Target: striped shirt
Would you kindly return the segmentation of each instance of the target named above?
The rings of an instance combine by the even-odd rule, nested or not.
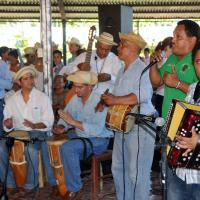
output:
[[[198,170],[182,168],[177,168],[176,171],[176,175],[181,179],[184,181],[186,181],[187,184],[200,184],[200,171]],[[185,99],[186,102],[194,104],[194,99],[193,99],[195,88],[196,88],[197,82],[192,84],[191,84],[189,88],[189,90]],[[200,102],[196,103],[196,104],[200,105]]]

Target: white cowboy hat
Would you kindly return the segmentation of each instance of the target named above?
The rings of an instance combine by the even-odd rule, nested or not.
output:
[[[75,44],[79,46],[83,46],[82,45],[79,40],[78,38],[74,37],[72,37],[70,41],[67,41],[68,46],[70,44]]]
[[[15,74],[14,78],[14,82],[16,82],[26,74],[28,73],[32,74],[33,77],[37,77],[37,73],[36,69],[32,66],[26,66],[22,68]]]

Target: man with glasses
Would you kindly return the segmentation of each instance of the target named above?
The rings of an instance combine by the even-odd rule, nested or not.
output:
[[[162,107],[162,114],[164,118],[167,118],[167,114],[169,110],[172,99],[185,100],[186,95],[189,91],[189,86],[198,80],[192,60],[192,52],[200,38],[200,30],[199,26],[196,22],[189,20],[183,20],[178,22],[173,34],[172,47],[172,51],[173,53],[168,59],[163,66],[159,69],[154,65],[150,70],[150,76],[152,84],[156,87],[158,87],[164,84],[165,88],[164,100]],[[199,186],[200,174],[199,170],[195,170],[183,168],[176,168],[172,171],[169,167],[167,173],[168,177],[167,178],[167,199],[173,200],[194,199],[199,199]],[[161,56],[157,54],[157,60],[162,60]],[[178,140],[180,144],[180,139],[178,136]],[[186,142],[184,140],[183,144]],[[191,95],[188,96],[191,98]]]
[[[154,148],[154,143],[155,137],[146,131],[150,131],[145,127],[135,124],[132,130],[128,134],[123,134],[119,132],[115,132],[112,162],[112,169],[116,190],[118,200],[145,200],[149,199],[150,179],[150,174]],[[140,105],[140,113],[146,115],[152,115],[155,111],[151,102],[152,93],[152,89],[148,73],[144,73],[141,77],[142,72],[145,68],[145,63],[139,58],[139,54],[146,45],[146,43],[140,35],[131,32],[127,34],[120,33],[120,43],[118,49],[118,55],[120,59],[124,61],[124,65],[119,71],[112,94],[110,93],[102,95],[102,98],[106,105],[110,106],[115,105]]]

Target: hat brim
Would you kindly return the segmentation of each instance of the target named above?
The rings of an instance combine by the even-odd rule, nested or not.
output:
[[[33,75],[33,77],[37,77],[37,72],[35,68],[31,66],[26,66],[22,68],[15,74],[15,75],[13,79],[14,81],[15,82],[16,82],[26,74],[29,73]]]
[[[113,46],[117,46],[118,44],[113,41],[113,42],[108,40],[102,39],[104,40],[99,39],[101,38],[97,36],[95,38],[98,42],[108,45]]]
[[[146,46],[146,42],[144,41],[142,41],[136,38],[132,39],[131,40],[130,36],[124,33],[120,33],[119,31],[119,38],[122,39],[123,39],[135,44],[136,45],[140,48],[142,49]]]
[[[74,42],[67,41],[66,43],[69,45],[71,44],[75,44],[81,47],[82,45],[82,44]]]

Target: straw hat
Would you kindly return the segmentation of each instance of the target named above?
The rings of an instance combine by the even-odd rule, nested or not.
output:
[[[24,49],[24,55],[33,54],[34,56],[35,52],[35,48],[33,47],[28,47]]]
[[[38,48],[37,51],[37,57],[39,58],[43,58],[43,49],[42,48]]]
[[[130,32],[126,34],[124,33],[119,33],[119,38],[124,40],[128,40],[126,41],[133,43],[142,49],[146,46],[147,43],[146,42],[140,35],[133,32]]]
[[[41,43],[37,42],[34,44],[34,48],[36,49],[41,48]]]
[[[37,72],[36,69],[32,66],[26,66],[22,68],[15,74],[14,78],[14,82],[16,82],[26,74],[28,73],[32,74],[33,77],[36,77],[37,76]]]
[[[79,71],[75,72],[75,73],[68,76],[67,79],[67,80],[71,81],[75,83],[86,84],[91,85],[95,85],[98,81],[97,75],[93,72],[87,71]]]
[[[58,44],[56,44],[53,40],[52,43],[52,48],[54,49],[58,49]]]
[[[99,42],[107,45],[117,46],[117,43],[115,43],[112,35],[106,32],[103,32],[98,38],[96,35],[95,39]]]
[[[80,39],[78,39],[74,37],[72,37],[70,41],[67,41],[67,43],[68,45],[73,44],[75,44],[79,46],[83,46],[82,45],[79,40]]]

